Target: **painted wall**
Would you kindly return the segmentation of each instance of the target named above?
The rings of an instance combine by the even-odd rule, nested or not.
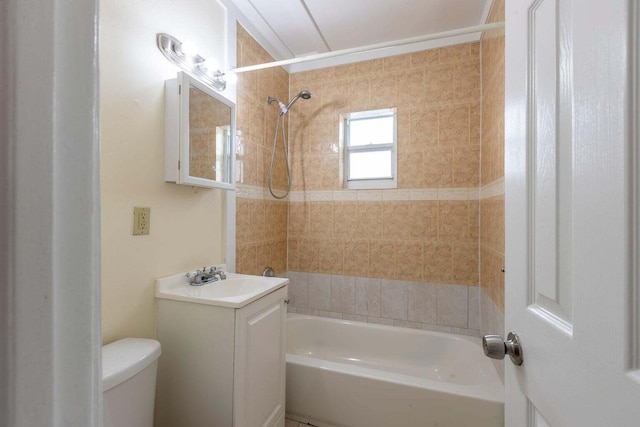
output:
[[[505,255],[504,196],[504,100],[505,58],[504,54],[505,44],[504,30],[493,30],[484,33],[481,40],[482,70],[482,143],[480,219],[480,279],[481,289],[480,298],[481,334],[504,334],[504,274],[501,270],[504,265]],[[504,0],[494,0],[487,22],[496,22],[505,20]],[[494,361],[499,373],[503,376],[503,361]]]
[[[268,96],[275,97],[286,103],[289,96],[289,74],[283,69],[279,67],[265,70],[243,73],[238,76],[238,96],[236,170],[236,175],[238,186],[236,206],[236,272],[260,275],[266,266],[272,267],[278,276],[287,271],[287,230],[288,208],[287,200],[280,201],[271,196],[266,189],[277,117],[280,111],[276,104],[269,105],[266,100]],[[237,48],[238,66],[244,66],[275,61],[242,26],[237,25]],[[283,194],[286,187],[286,176],[282,141],[280,133],[274,164],[273,185],[278,195]]]
[[[102,305],[103,341],[107,343],[126,336],[155,337],[154,281],[158,278],[221,262],[224,258],[222,218],[223,199],[221,190],[199,189],[164,182],[164,80],[176,77],[177,68],[168,62],[156,48],[155,37],[157,32],[166,32],[182,40],[197,43],[199,52],[205,57],[214,56],[224,63],[226,42],[225,9],[214,0],[187,0],[179,2],[105,0],[100,2],[100,103],[101,125],[102,257]],[[151,207],[150,236],[132,236],[133,206]]]

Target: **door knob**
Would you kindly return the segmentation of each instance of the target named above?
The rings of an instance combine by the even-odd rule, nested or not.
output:
[[[518,336],[514,333],[510,332],[507,337],[507,341],[503,341],[503,338],[499,335],[485,335],[483,338],[483,347],[485,355],[491,358],[502,360],[508,354],[512,362],[516,365],[522,365],[523,361],[523,353]]]

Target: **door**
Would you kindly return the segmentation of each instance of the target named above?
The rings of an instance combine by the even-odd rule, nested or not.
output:
[[[506,361],[506,426],[595,427],[640,426],[640,363],[638,251],[638,136],[633,125],[638,121],[637,92],[632,76],[637,76],[637,49],[638,0],[507,0],[506,5],[506,319],[506,329],[518,333],[525,358],[521,367]]]

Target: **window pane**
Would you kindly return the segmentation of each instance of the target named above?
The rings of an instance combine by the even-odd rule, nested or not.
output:
[[[349,125],[350,129],[349,140],[349,146],[358,146],[374,144],[388,144],[393,143],[394,139],[393,131],[394,121],[393,116],[386,116],[364,119],[350,120]]]
[[[389,149],[384,151],[362,152],[353,152],[349,153],[349,180],[364,179],[387,178],[392,178],[391,165],[391,152]]]

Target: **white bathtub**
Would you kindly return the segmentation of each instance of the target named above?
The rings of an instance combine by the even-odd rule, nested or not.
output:
[[[445,427],[503,427],[503,386],[490,360],[485,357],[478,338],[309,316],[288,314],[286,408],[288,418],[323,427],[335,426],[366,427],[436,426]]]

